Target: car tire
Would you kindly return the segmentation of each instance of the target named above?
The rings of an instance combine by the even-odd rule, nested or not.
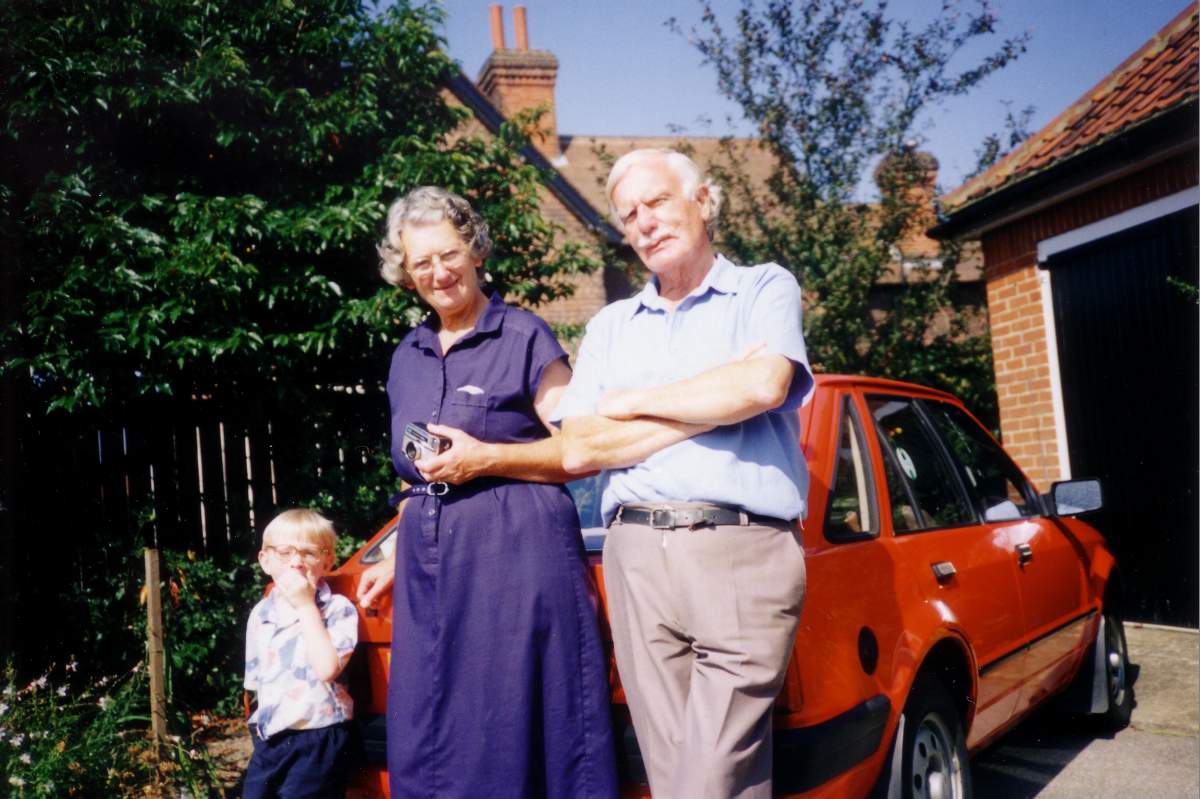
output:
[[[941,680],[931,675],[924,675],[916,681],[905,706],[905,721],[902,757],[902,796],[906,799],[969,799],[972,794],[968,756],[961,719],[948,691]]]
[[[1129,724],[1133,707],[1133,690],[1130,680],[1128,652],[1122,620],[1116,612],[1107,609],[1103,612],[1102,621],[1104,628],[1103,640],[1104,644],[1105,685],[1108,695],[1108,709],[1103,713],[1097,715],[1097,720],[1106,730],[1115,731],[1125,728]],[[1088,653],[1095,654],[1091,648]]]

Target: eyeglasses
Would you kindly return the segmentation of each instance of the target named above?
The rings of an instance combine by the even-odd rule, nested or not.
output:
[[[466,250],[452,249],[438,254],[432,254],[422,258],[407,266],[407,271],[412,275],[425,275],[432,271],[435,265],[439,264],[444,268],[456,269],[468,261],[469,254]]]
[[[264,551],[270,553],[283,560],[290,560],[292,556],[298,554],[304,562],[311,563],[319,562],[325,554],[327,550],[303,547],[283,546],[272,546],[268,545],[263,547]]]

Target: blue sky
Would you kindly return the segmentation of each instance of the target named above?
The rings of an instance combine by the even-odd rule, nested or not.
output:
[[[556,97],[559,132],[565,134],[667,135],[676,125],[695,135],[745,134],[748,130],[735,107],[718,95],[713,69],[701,65],[699,55],[684,38],[666,29],[664,21],[675,16],[685,30],[700,19],[696,0],[610,0],[603,2],[572,0],[526,0],[530,48],[551,50],[560,61]],[[1027,30],[1033,35],[1027,52],[968,96],[931,111],[919,130],[925,148],[941,161],[939,183],[943,190],[954,189],[975,163],[974,151],[986,135],[1001,128],[1007,100],[1015,111],[1030,104],[1037,108],[1030,127],[1036,131],[1098,82],[1186,6],[1186,0],[992,0],[1000,23],[994,42]],[[448,16],[444,32],[452,56],[459,61],[468,76],[474,78],[491,48],[488,0],[442,0]],[[893,15],[918,21],[940,9],[941,0],[892,0]],[[511,0],[504,2],[507,45],[514,46]],[[739,2],[724,2],[732,14]]]

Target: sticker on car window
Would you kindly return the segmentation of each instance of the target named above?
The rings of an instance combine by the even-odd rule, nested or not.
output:
[[[917,480],[917,470],[911,457],[903,447],[896,447],[895,451],[902,470],[907,477],[912,480]]]

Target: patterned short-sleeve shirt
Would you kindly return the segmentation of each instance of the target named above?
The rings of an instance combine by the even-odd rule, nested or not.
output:
[[[329,683],[314,676],[310,666],[298,618],[292,614],[280,614],[276,594],[272,593],[258,603],[251,612],[247,626],[245,688],[257,693],[258,706],[248,723],[256,726],[260,737],[267,738],[286,729],[311,729],[329,726],[352,719],[354,704],[341,678]],[[315,599],[342,666],[349,660],[358,640],[358,618],[356,609],[348,598],[333,593],[326,582],[320,581]]]

